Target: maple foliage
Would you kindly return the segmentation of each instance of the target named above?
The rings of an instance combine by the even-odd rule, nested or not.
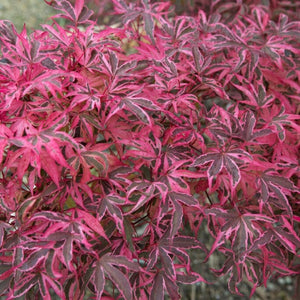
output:
[[[136,1],[114,0],[114,17],[120,17],[119,22],[99,29],[84,1],[55,0],[46,2],[61,12],[52,18],[53,24],[28,34],[26,26],[19,33],[10,21],[0,20],[0,295],[10,299],[52,299],[54,294],[63,299],[83,299],[87,291],[94,299],[163,299],[166,293],[173,299],[180,299],[179,285],[207,281],[204,274],[199,274],[191,267],[190,250],[198,251],[205,264],[215,252],[226,258],[222,268],[214,271],[218,276],[230,274],[228,285],[229,291],[240,295],[239,284],[246,278],[253,286],[250,296],[272,276],[299,275],[299,172],[299,91],[300,23],[295,12],[300,7],[288,5],[290,1],[268,1],[264,5],[259,1],[197,1],[182,14],[168,1]],[[210,245],[199,239],[199,231],[207,232],[215,242]],[[67,25],[62,27],[59,18],[67,19]],[[97,13],[105,11],[103,6]]]

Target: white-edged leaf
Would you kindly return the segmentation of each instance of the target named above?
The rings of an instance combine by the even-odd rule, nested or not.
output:
[[[234,189],[235,188],[239,182],[241,178],[240,170],[239,169],[237,165],[232,158],[231,160],[229,156],[225,156],[224,163],[225,161],[225,167],[230,175],[232,181],[232,185]]]
[[[132,293],[132,289],[129,282],[128,278],[118,269],[110,264],[101,261],[101,265],[112,281],[117,287],[118,289],[126,300],[132,300],[133,298]]]
[[[105,278],[103,269],[100,263],[101,262],[97,262],[94,275],[94,282],[96,290],[96,299],[99,300],[100,300],[104,289],[105,283]]]
[[[47,252],[48,254],[49,249],[40,249],[31,254],[24,262],[19,268],[19,270],[24,271],[29,271],[33,269],[41,260],[46,258]]]
[[[133,113],[139,119],[144,123],[148,125],[149,125],[152,123],[150,118],[146,111],[139,106],[128,100],[125,99],[123,100],[126,105],[127,109]]]
[[[153,285],[150,296],[150,300],[163,300],[164,298],[164,284],[163,275],[160,273],[159,273],[155,276]]]

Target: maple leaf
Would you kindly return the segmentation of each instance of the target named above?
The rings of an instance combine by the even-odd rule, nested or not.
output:
[[[289,216],[292,216],[292,209],[286,194],[287,191],[295,191],[297,190],[293,183],[289,179],[281,177],[271,170],[270,170],[263,173],[256,181],[260,184],[261,194],[260,210],[262,210],[262,206],[266,204],[268,201],[272,201],[274,204],[287,212]],[[270,198],[271,194],[276,200],[276,201]]]
[[[237,79],[243,83],[245,83],[241,85],[233,83],[231,83],[231,84],[246,95],[248,99],[246,100],[242,100],[243,103],[248,104],[255,107],[264,107],[274,100],[274,95],[271,94],[267,95],[264,84],[262,82],[258,82],[255,86],[243,77],[237,75]]]
[[[132,97],[127,97],[122,100],[121,109],[123,105],[125,105],[127,109],[133,113],[139,119],[143,122],[148,125],[152,125],[151,119],[149,115],[145,110],[144,108],[153,110],[158,108],[153,102],[149,100],[144,98]]]
[[[98,210],[99,218],[101,219],[103,218],[106,211],[110,214],[114,221],[121,232],[123,229],[123,212],[121,208],[119,206],[120,204],[124,204],[124,199],[121,198],[116,195],[112,194],[105,196],[105,198],[101,199]]]
[[[269,121],[269,125],[272,129],[270,130],[275,133],[278,137],[281,143],[285,140],[286,136],[286,130],[290,127],[294,128],[296,131],[300,131],[300,127],[294,120],[300,119],[300,117],[296,115],[288,114],[285,113],[285,109],[283,106],[281,107],[279,112],[278,113],[279,108],[274,106],[270,111],[269,118],[263,121]]]
[[[209,209],[205,209],[205,214],[211,215],[217,218],[221,218],[224,221],[221,228],[219,229],[214,243],[207,258],[219,247],[224,243],[226,239],[232,238],[232,242],[231,247],[234,261],[238,263],[244,261],[246,253],[252,243],[255,236],[260,234],[260,227],[256,227],[256,222],[261,221],[269,223],[274,223],[275,221],[273,219],[262,214],[256,214],[246,213],[242,214],[235,210],[226,211],[226,210],[218,208],[213,208]]]
[[[96,265],[94,273],[94,283],[97,293],[97,299],[101,299],[102,294],[104,289],[105,281],[104,272],[108,275],[126,300],[133,299],[132,292],[132,288],[128,279],[123,272],[119,270],[116,266],[121,266],[134,271],[137,272],[139,271],[139,265],[135,262],[128,260],[127,257],[122,256],[112,255],[106,254],[100,258]]]
[[[63,11],[63,14],[59,14],[54,16],[53,18],[64,18],[72,22],[77,25],[80,24],[84,24],[89,23],[89,18],[93,15],[93,11],[84,6],[84,0],[76,0],[75,3],[74,8],[69,1],[61,0],[55,0],[48,3],[54,8]]]
[[[204,165],[204,164],[212,162],[210,166],[207,171],[209,182],[211,188],[212,184],[213,177],[219,174],[224,166],[230,176],[232,187],[235,188],[241,179],[240,171],[237,163],[244,163],[243,158],[246,162],[250,162],[252,159],[251,155],[245,151],[241,149],[234,149],[224,152],[211,152],[201,155],[194,160],[192,167],[197,166]]]
[[[187,269],[187,274],[177,273],[176,266],[173,261],[173,256],[177,257],[183,264],[186,267],[188,263],[189,259],[185,249],[194,248],[200,248],[206,252],[205,246],[200,243],[192,238],[188,238],[180,236],[172,238],[167,238],[169,237],[165,236],[160,240],[158,247],[152,250],[149,256],[148,270],[150,270],[160,261],[162,267],[157,272],[154,278],[154,284],[151,291],[150,299],[163,299],[164,293],[164,289],[166,289],[170,296],[178,298],[178,289],[174,281],[179,280],[177,281],[187,283],[189,284],[195,281],[201,281],[206,282],[206,280],[198,274],[191,271]]]
[[[252,141],[259,144],[259,137],[266,137],[273,132],[268,128],[260,129],[255,129],[257,122],[255,114],[250,110],[245,113],[240,120],[234,114],[227,111],[215,105],[210,111],[211,124],[209,127],[210,132],[214,134],[221,143],[225,143],[228,139],[233,138],[245,141],[248,145]]]
[[[152,43],[155,44],[154,35],[154,17],[159,19],[162,11],[166,9],[169,5],[168,3],[155,3],[153,4],[149,3],[149,0],[141,0],[142,7],[127,5],[125,1],[119,0],[113,0],[113,1],[117,8],[117,12],[122,14],[123,23],[127,25],[129,23],[135,20],[139,17],[143,17],[142,18],[144,22],[144,27],[145,31],[150,38]]]

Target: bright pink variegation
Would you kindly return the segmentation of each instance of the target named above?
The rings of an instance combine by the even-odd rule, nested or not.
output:
[[[240,295],[239,284],[245,279],[253,284],[251,295],[272,276],[299,275],[299,166],[299,90],[300,25],[296,12],[300,5],[290,1],[231,1],[189,1],[182,7],[172,7],[172,1],[137,1],[113,0],[115,10],[110,12],[111,27],[97,26],[91,10],[86,7],[91,1],[45,1],[61,12],[53,18],[53,23],[29,34],[25,27],[19,34],[10,21],[0,20],[0,295],[8,299],[51,299],[55,294],[61,299],[163,299],[166,293],[173,299],[180,299],[179,284],[207,283],[206,274],[198,274],[193,268],[191,249],[203,258],[203,265],[213,255],[225,256],[224,266],[214,271],[217,275],[229,274],[228,290]],[[100,5],[95,15],[99,19],[110,8],[109,1],[93,1]],[[210,237],[211,245],[198,236]],[[57,18],[67,19],[63,28]]]

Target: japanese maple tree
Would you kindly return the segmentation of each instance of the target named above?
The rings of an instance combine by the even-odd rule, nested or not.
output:
[[[163,299],[166,293],[173,299],[180,299],[179,285],[207,282],[206,274],[200,274],[193,269],[190,254],[192,248],[206,264],[212,255],[224,256],[223,268],[211,270],[218,276],[229,274],[228,289],[241,296],[239,286],[245,279],[252,284],[251,295],[272,276],[295,276],[300,274],[299,261],[299,161],[300,23],[297,17],[299,6],[292,1],[188,1],[181,11],[169,1],[135,1],[115,0],[111,26],[98,26],[84,0],[53,0],[45,2],[61,12],[52,18],[54,23],[28,33],[26,26],[18,33],[11,21],[0,20],[0,295],[10,299],[66,299]],[[200,238],[203,231],[214,241],[210,244]],[[104,1],[96,13],[101,16],[108,2]],[[64,27],[59,18],[67,19]]]

